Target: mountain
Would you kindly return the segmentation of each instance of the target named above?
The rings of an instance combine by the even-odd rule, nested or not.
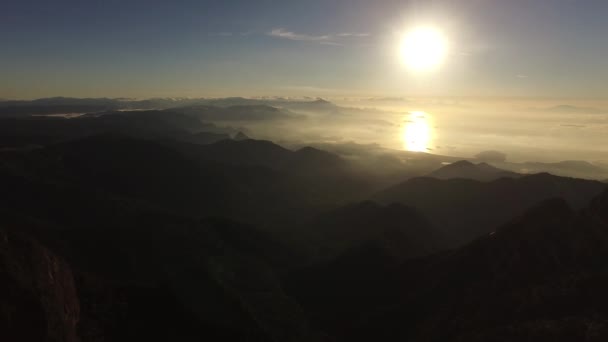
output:
[[[355,330],[351,340],[365,340],[366,332],[377,338],[400,338],[418,341],[476,341],[499,340],[519,341],[524,340],[547,341],[598,341],[608,338],[607,302],[608,297],[603,289],[608,283],[608,278],[601,261],[608,258],[607,191],[581,211],[573,211],[565,201],[556,199],[548,200],[535,206],[519,217],[501,227],[494,233],[481,238],[455,251],[403,265],[400,269],[404,294],[395,294],[399,303],[375,316],[371,314],[359,322],[370,325]]]
[[[271,187],[283,177],[261,167],[230,166],[190,160],[162,143],[114,135],[102,135],[53,145],[30,152],[22,152],[0,159],[0,227],[9,227],[15,232],[29,233],[39,239],[50,252],[41,260],[33,258],[31,262],[42,269],[30,271],[30,259],[22,260],[33,252],[16,239],[9,237],[17,254],[5,257],[6,246],[0,241],[0,269],[0,279],[8,269],[8,280],[2,282],[2,294],[11,298],[2,301],[3,309],[0,322],[20,330],[9,336],[28,337],[28,331],[37,336],[30,341],[41,341],[47,321],[54,324],[49,328],[68,334],[78,320],[77,335],[83,341],[129,341],[143,338],[148,341],[195,340],[314,341],[323,339],[308,323],[299,306],[282,291],[278,272],[300,258],[256,227],[218,218],[199,218],[206,216],[240,216],[249,211],[266,219],[274,215],[267,211],[284,210],[285,197],[274,203]],[[67,301],[54,292],[69,290],[69,282],[62,283],[64,268],[73,274],[75,289]],[[32,277],[42,277],[43,283],[30,282]],[[81,308],[72,318],[72,304]],[[27,315],[18,312],[19,306],[28,310]],[[12,334],[13,330],[6,328],[2,333]],[[40,324],[32,314],[40,314]],[[58,337],[49,341],[70,339]]]
[[[364,245],[374,245],[397,262],[409,258],[431,254],[440,250],[443,242],[442,237],[426,218],[415,209],[396,203],[387,206],[383,206],[371,201],[367,201],[358,203],[350,204],[321,214],[302,226],[311,236],[312,240],[311,244],[318,250],[313,253],[322,258],[330,258],[341,254],[348,250],[354,250]]]
[[[258,167],[267,168],[288,176],[282,184],[278,179],[275,185],[280,185],[286,192],[282,194],[288,202],[294,197],[304,196],[309,198],[316,203],[329,202],[340,202],[363,198],[372,192],[373,182],[360,173],[351,163],[332,153],[310,147],[306,147],[293,151],[268,141],[251,139],[238,141],[234,140],[225,140],[203,146],[178,144],[173,147],[189,158],[207,163],[218,163],[237,166]]]
[[[319,98],[317,99],[312,101],[289,101],[277,102],[276,105],[291,110],[298,112],[311,112],[318,113],[335,112],[341,108],[329,101]]]
[[[200,105],[217,107],[221,107],[244,106],[267,105],[269,101],[260,99],[255,99],[240,97],[228,97],[226,98],[219,98],[199,99],[196,104]]]
[[[211,144],[203,146],[187,145],[177,146],[178,150],[181,146],[183,152],[194,159],[236,165],[262,166],[266,167],[277,168],[292,157],[293,151],[289,150],[269,141],[248,139],[242,140],[235,139],[233,140],[224,140]]]
[[[312,172],[316,174],[325,170],[344,170],[348,168],[348,163],[338,156],[331,153],[310,147],[305,147],[295,151],[287,149],[270,141],[250,139],[234,139],[221,141],[203,146],[187,145],[175,145],[174,147],[193,159],[235,165],[260,166],[272,169],[299,173]]]
[[[40,117],[0,119],[0,146],[21,146],[31,144],[43,145],[82,138],[90,136],[109,133],[120,134],[133,137],[149,139],[168,138],[189,139],[192,133],[203,131],[206,127],[197,119],[179,113],[155,111],[136,111],[132,112],[110,112],[86,115],[73,119]]]
[[[203,121],[196,115],[162,107],[209,108],[209,112],[265,123],[273,114],[293,116],[278,103],[295,102],[287,99],[153,99],[143,103],[125,99],[55,99],[39,101],[41,105],[109,105],[117,102],[122,108],[72,118],[34,117],[0,118],[0,341],[227,341],[450,341],[605,341],[608,337],[608,271],[608,191],[605,183],[541,173],[505,176],[503,164],[473,164],[444,156],[388,151],[376,145],[336,144],[332,152],[319,145],[289,149],[269,141],[252,139],[236,118],[235,128]],[[559,164],[566,169],[587,169],[598,165],[572,161]],[[127,106],[159,106],[157,110],[128,110]],[[333,107],[321,99],[305,106]],[[377,193],[379,184],[395,184]]]
[[[238,133],[234,135],[233,140],[242,141],[242,140],[246,140],[251,139],[248,136],[241,131],[238,132]]]
[[[264,201],[256,200],[240,209],[254,207],[260,210],[273,208],[275,214],[265,219],[292,221],[302,215],[309,217],[323,211],[349,202],[367,197],[375,190],[373,181],[362,174],[348,161],[332,153],[308,147],[293,151],[268,141],[251,139],[241,141],[225,140],[207,145],[200,145],[177,143],[167,145],[188,159],[200,162],[203,165],[223,165],[239,168],[269,170],[275,174],[274,178],[265,179],[263,183],[251,179],[250,188],[246,193],[250,196],[264,196]],[[262,217],[261,213],[251,215]],[[277,215],[278,210],[283,214]]]
[[[608,111],[602,109],[590,107],[585,107],[570,105],[558,105],[552,107],[544,108],[540,110],[551,112],[562,113],[569,113],[590,114],[604,114]]]
[[[268,105],[259,104],[253,105],[239,105],[223,107],[205,105],[186,107],[173,108],[169,111],[173,111],[205,121],[219,122],[228,121],[261,121],[280,120],[301,119],[305,117],[297,115],[286,110],[273,107]]]
[[[411,179],[382,191],[373,197],[381,203],[391,203],[396,202],[417,208],[439,228],[455,246],[487,233],[536,203],[551,198],[557,197],[565,199],[573,208],[580,209],[592,198],[604,190],[605,185],[600,182],[554,176],[545,173],[515,178],[503,178],[488,182],[481,182],[468,179],[453,179],[443,180],[425,177]]]
[[[5,190],[0,198],[5,207],[26,212],[34,206],[42,210],[46,206],[57,210],[45,210],[49,215],[67,214],[55,206],[63,205],[78,207],[88,200],[86,194],[92,191],[97,196],[118,197],[128,201],[139,201],[168,210],[195,217],[220,216],[263,225],[279,226],[298,218],[308,217],[327,209],[365,195],[371,191],[365,179],[352,172],[348,163],[334,155],[314,149],[291,151],[267,141],[247,140],[240,141],[224,140],[208,145],[195,144],[170,140],[144,140],[118,134],[104,134],[50,145],[44,148],[3,153],[3,158],[0,162],[0,183]],[[81,209],[77,215],[88,215],[103,219],[103,212],[87,213]],[[59,198],[54,201],[49,200],[54,196]]]
[[[260,341],[319,341],[323,337],[309,326],[298,304],[285,295],[272,265],[275,260],[285,263],[291,256],[287,254],[276,254],[281,248],[249,227],[221,220],[201,221],[175,216],[140,206],[132,206],[117,212],[105,212],[106,222],[91,221],[87,226],[67,220],[56,221],[52,224],[3,211],[0,226],[9,226],[11,230],[0,235],[0,277],[3,281],[0,323],[4,328],[0,335],[22,341],[127,341],[142,338],[148,341],[171,341],[177,338],[184,341],[217,340],[230,339]],[[26,231],[44,244],[34,242],[32,238],[18,238]]]
[[[45,115],[68,114],[77,113],[81,114],[116,110],[122,108],[118,100],[105,98],[91,99],[80,99],[72,98],[57,97],[27,101],[0,101],[0,118],[11,117],[23,117],[33,115]]]
[[[439,179],[470,179],[484,182],[491,181],[501,178],[516,178],[521,176],[520,174],[500,169],[486,163],[481,163],[475,164],[466,160],[462,160],[457,162],[446,165],[434,171],[426,176]]]
[[[447,251],[397,264],[384,253],[371,246],[345,252],[335,260],[296,271],[285,278],[286,290],[299,301],[309,316],[338,341],[398,340],[417,341],[599,341],[608,338],[608,296],[604,290],[608,280],[604,264],[608,257],[608,190],[580,210],[573,210],[565,200],[549,199],[535,205],[492,232],[455,250]]]
[[[71,267],[60,257],[33,239],[26,236],[22,233],[17,233],[0,228],[0,338],[4,341],[56,341],[75,342],[79,341],[77,327],[80,316],[80,307],[73,274]]]
[[[203,132],[193,133],[190,137],[183,137],[179,140],[190,142],[196,144],[209,144],[217,142],[223,140],[230,139],[230,134],[221,133]]]
[[[0,100],[0,117],[24,117],[34,115],[52,115],[72,113],[82,114],[121,110],[163,110],[167,109],[178,110],[185,110],[190,107],[190,112],[196,109],[213,108],[231,108],[225,112],[237,116],[248,115],[243,113],[242,109],[251,108],[259,112],[273,112],[270,108],[277,107],[287,108],[291,107],[296,108],[309,107],[315,109],[320,109],[330,106],[329,102],[320,99],[316,101],[297,101],[286,99],[251,99],[235,97],[231,98],[206,99],[202,98],[155,98],[142,100],[118,98],[77,98],[55,97],[32,100]]]
[[[291,233],[301,241],[303,235],[308,247],[306,254],[313,256],[308,264],[287,273],[284,277],[284,286],[287,292],[296,298],[306,308],[308,313],[325,331],[330,332],[339,325],[356,318],[360,313],[368,308],[373,308],[383,302],[374,290],[380,286],[389,286],[396,283],[391,271],[397,268],[403,261],[416,257],[429,255],[440,250],[444,242],[442,237],[426,218],[416,210],[399,204],[384,206],[368,201],[344,206],[321,214]]]
[[[167,209],[198,216],[229,214],[233,217],[241,217],[249,212],[256,212],[264,204],[274,204],[272,192],[268,185],[282,178],[270,169],[242,167],[209,163],[205,164],[185,158],[178,152],[158,142],[140,140],[118,135],[103,135],[52,145],[46,148],[16,155],[3,161],[3,176],[0,180],[5,189],[12,189],[0,198],[5,207],[27,212],[36,207],[42,209],[47,205],[49,214],[55,215],[62,213],[58,207],[56,212],[49,208],[56,208],[48,202],[53,195],[57,197],[53,204],[79,207],[81,203],[71,203],[79,197],[84,204],[91,195],[123,198],[129,200],[141,201]],[[88,214],[97,217],[103,217],[104,212]],[[85,215],[85,210],[76,211],[73,215]],[[245,203],[260,203],[257,207]]]
[[[564,161],[553,163],[529,162],[519,164],[515,164],[519,170],[524,169],[527,173],[544,172],[549,172],[553,174],[569,177],[576,177],[590,179],[604,179],[608,174],[608,169],[585,161],[572,160],[570,161]],[[509,167],[507,164],[505,167]]]

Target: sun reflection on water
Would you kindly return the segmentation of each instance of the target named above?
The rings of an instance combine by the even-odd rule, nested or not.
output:
[[[418,152],[428,152],[430,148],[430,144],[432,139],[430,118],[427,113],[420,111],[414,111],[409,113],[405,120],[405,123],[402,137],[405,149],[409,151]]]

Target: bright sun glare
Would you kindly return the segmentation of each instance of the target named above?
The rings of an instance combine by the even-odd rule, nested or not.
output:
[[[403,134],[403,140],[405,149],[415,152],[427,152],[431,141],[431,128],[430,128],[428,115],[424,112],[418,111],[411,112],[406,122]]]
[[[448,47],[446,38],[440,30],[430,27],[418,27],[407,33],[403,39],[401,45],[401,58],[408,68],[415,71],[426,71],[434,69],[440,66],[446,57]]]

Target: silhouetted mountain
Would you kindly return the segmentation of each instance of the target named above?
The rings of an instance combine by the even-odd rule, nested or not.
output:
[[[4,341],[58,341],[75,342],[79,341],[77,330],[77,326],[80,316],[80,307],[71,268],[65,261],[32,239],[0,228],[0,339]]]
[[[564,176],[597,179],[601,179],[608,175],[608,169],[583,161],[571,160],[573,161],[564,161],[553,163],[529,162],[518,164],[517,168],[524,169],[527,173],[544,172],[549,172],[553,174]]]
[[[3,101],[2,105],[26,106],[32,105],[41,106],[66,106],[84,105],[105,106],[118,106],[120,99],[102,98],[83,98],[61,97],[53,97],[49,98],[43,98],[31,100],[16,100],[4,102]]]
[[[608,282],[604,264],[608,257],[608,190],[579,212],[573,211],[564,199],[550,199],[536,205],[500,228],[456,250],[444,252],[398,265],[380,248],[368,246],[347,252],[334,261],[303,269],[288,276],[286,282],[287,291],[300,301],[308,314],[324,329],[339,340],[350,341],[391,340],[431,341],[600,341],[608,337],[608,296],[604,290]]]
[[[236,106],[223,107],[211,106],[198,106],[174,108],[170,110],[190,116],[205,121],[266,121],[275,120],[302,119],[303,117],[289,112],[285,110],[266,105],[238,105]]]
[[[470,179],[480,181],[492,181],[503,177],[510,178],[516,178],[521,176],[520,174],[500,169],[486,163],[475,164],[466,160],[462,160],[442,167],[428,174],[428,177],[440,179]]]
[[[269,106],[293,109],[317,111],[337,106],[328,101],[320,98],[315,100],[311,99],[265,98],[247,98],[239,97],[217,98],[153,98],[140,100],[136,99],[120,98],[79,98],[56,97],[52,98],[45,98],[33,100],[4,100],[0,99],[0,114],[5,112],[4,108],[20,109],[22,114],[44,114],[45,108],[59,107],[72,108],[92,108],[101,109],[95,111],[103,111],[124,109],[131,110],[156,110],[185,107],[196,106],[229,107],[238,106]],[[29,112],[24,108],[34,108],[43,111],[43,113]],[[80,113],[90,113],[90,111],[83,111]],[[6,113],[11,114],[7,109]]]
[[[311,249],[308,253],[314,255],[312,263],[285,276],[285,287],[289,293],[298,299],[322,328],[330,331],[354,319],[369,308],[375,308],[390,299],[375,290],[379,287],[389,287],[396,282],[393,272],[403,260],[413,257],[427,255],[437,251],[442,247],[443,240],[428,220],[414,209],[398,204],[384,206],[369,201],[348,205],[320,215],[310,222],[303,225],[301,229],[307,233],[307,240]],[[303,235],[296,231],[295,235]]]
[[[597,108],[589,107],[585,107],[570,105],[558,105],[552,107],[544,108],[540,110],[551,112],[562,113],[571,113],[592,114],[604,114],[608,112],[607,110]]]
[[[258,238],[252,228],[221,221],[196,221],[148,211],[133,207],[116,216],[112,211],[105,214],[115,225],[106,225],[93,222],[88,227],[76,226],[66,221],[67,226],[43,226],[11,214],[8,222],[13,228],[32,231],[65,257],[75,271],[76,290],[73,284],[70,267],[44,248],[35,249],[20,240],[4,234],[3,247],[0,251],[0,264],[4,265],[0,272],[8,297],[0,304],[10,315],[1,319],[0,324],[10,324],[0,334],[22,341],[75,341],[75,328],[78,321],[78,336],[84,341],[112,340],[125,341],[142,338],[149,341],[194,340],[317,341],[323,336],[310,329],[298,305],[282,292],[278,278],[266,260],[280,260],[271,253],[282,250],[266,240]],[[258,248],[263,249],[263,255],[256,254]],[[7,224],[7,215],[3,215],[2,222]]]
[[[202,146],[183,146],[184,149],[189,147],[188,155],[199,160],[217,162],[234,165],[262,166],[276,169],[293,155],[293,152],[269,141],[248,139],[246,140],[238,140],[225,140],[219,141],[213,144]]]
[[[90,113],[116,110],[121,108],[120,104],[117,100],[104,98],[96,99],[81,99],[57,97],[53,98],[41,99],[29,101],[6,101],[0,102],[0,118],[5,117],[20,117],[34,115],[45,115],[82,113]]]
[[[350,165],[340,157],[332,153],[311,147],[304,147],[294,152],[294,161],[291,167],[297,170],[310,172],[321,171],[324,169],[332,169],[346,171]]]
[[[321,112],[329,110],[335,110],[336,105],[326,100],[320,98],[314,99],[298,99],[276,98],[256,98],[230,97],[228,98],[206,99],[200,99],[196,100],[196,104],[202,106],[224,107],[243,106],[269,106],[297,111],[301,111],[308,112],[308,111]]]
[[[322,338],[309,328],[299,306],[283,293],[274,268],[280,269],[294,262],[294,254],[254,228],[221,219],[201,220],[177,216],[168,212],[189,212],[193,215],[212,213],[218,208],[227,208],[225,214],[235,214],[249,202],[254,211],[266,204],[273,208],[278,204],[266,201],[262,191],[253,191],[254,200],[236,189],[241,183],[249,192],[257,186],[267,187],[280,178],[273,174],[267,181],[255,180],[252,187],[246,184],[261,171],[209,164],[204,167],[159,143],[105,135],[56,145],[3,160],[0,164],[1,208],[0,225],[10,225],[16,229],[32,231],[66,258],[77,271],[77,291],[81,308],[78,335],[85,341],[129,341],[142,338],[149,341],[194,340],[315,341]],[[41,334],[42,327],[31,321],[32,333]],[[53,290],[45,284],[38,290],[43,294]],[[36,312],[16,298],[29,313]],[[33,301],[46,301],[45,297],[34,297]],[[261,209],[260,216],[271,215]],[[9,261],[10,268],[20,266]],[[55,314],[58,320],[66,315]],[[235,207],[229,204],[243,201]]]
[[[238,133],[234,135],[233,140],[242,141],[242,140],[246,140],[250,139],[247,135],[240,131]]]
[[[0,118],[11,118],[32,116],[39,115],[54,115],[77,114],[81,114],[101,112],[117,109],[115,108],[117,107],[100,105],[53,105],[35,106],[8,106],[0,107]]]
[[[398,202],[417,208],[448,236],[452,243],[456,245],[466,242],[485,233],[521,213],[527,208],[543,200],[556,197],[564,198],[574,208],[579,209],[604,189],[605,185],[600,182],[560,177],[547,174],[536,174],[515,179],[511,178],[504,178],[489,182],[481,182],[463,179],[440,180],[432,178],[415,178],[380,192],[374,197],[382,203]]]
[[[241,97],[229,97],[225,98],[201,99],[197,101],[199,105],[212,106],[217,107],[221,107],[244,106],[267,105],[269,101],[268,100],[254,99],[247,98]]]
[[[59,118],[33,118],[11,119],[0,119],[0,146],[15,146],[33,144],[44,145],[57,142],[77,139],[89,136],[108,133],[120,134],[134,137],[150,139],[171,137],[188,139],[192,133],[202,131],[205,127],[199,120],[181,114],[156,111],[138,111],[134,112],[114,112],[89,115],[71,119]]]
[[[13,118],[0,121],[0,339],[20,341],[294,341],[604,341],[608,335],[608,272],[608,191],[605,183],[540,174],[518,175],[489,165],[460,161],[441,167],[426,177],[412,178],[371,196],[376,202],[366,201],[381,183],[426,173],[452,158],[403,152],[390,153],[376,145],[341,144],[333,147],[340,155],[312,147],[291,150],[269,141],[250,139],[239,121],[296,118],[289,111],[300,104],[287,99],[154,99],[141,102],[123,99],[55,99],[23,102],[17,106],[119,105],[120,109],[73,118]],[[239,124],[238,129],[200,121],[223,116]],[[322,99],[301,102],[302,107],[340,108]],[[180,106],[174,110],[133,110],[131,106]],[[590,169],[594,164],[563,162],[563,168]]]
[[[259,206],[256,210],[274,208],[275,215],[264,219],[293,221],[294,217],[310,216],[333,207],[368,196],[372,192],[373,182],[356,171],[350,163],[333,154],[312,148],[304,148],[294,152],[268,141],[250,139],[241,141],[225,140],[209,145],[173,144],[170,146],[184,155],[188,159],[198,161],[204,165],[211,164],[229,165],[235,168],[259,168],[275,172],[274,178],[268,179],[261,183],[252,180],[248,194],[254,197],[263,192],[259,188],[270,194],[256,201]],[[251,207],[252,203],[243,207]],[[262,217],[261,211],[257,216]],[[280,210],[283,214],[277,215]]]
[[[324,113],[329,112],[333,112],[339,109],[339,107],[329,101],[319,98],[313,101],[288,101],[280,102],[276,103],[276,105],[296,111],[307,112]]]
[[[334,257],[343,253],[347,250],[355,249],[363,245],[374,245],[395,260],[401,260],[413,257],[427,255],[437,251],[442,247],[443,241],[441,236],[425,217],[414,209],[395,203],[388,206],[382,206],[370,201],[352,204],[322,214],[315,218],[312,222],[305,224],[304,228],[313,238],[312,245],[319,249],[316,256],[324,258]]]
[[[278,191],[271,185],[282,180],[283,176],[268,168],[230,165],[188,159],[174,149],[157,142],[139,140],[118,135],[102,135],[54,145],[35,151],[16,156],[14,160],[7,160],[6,171],[11,173],[12,183],[27,175],[32,175],[31,196],[38,196],[43,186],[61,184],[85,191],[93,191],[142,201],[168,209],[197,216],[214,215],[230,215],[236,218],[257,214],[261,215],[275,209],[279,203],[286,203]],[[26,196],[15,184],[9,186]],[[0,181],[11,182],[8,175]],[[7,203],[17,205],[8,196]],[[297,196],[294,201],[301,200]],[[46,204],[41,200],[41,206]]]
[[[179,129],[190,132],[198,132],[207,127],[199,120],[179,113],[175,111],[157,111],[153,110],[151,111],[136,111],[113,113],[111,115],[121,115],[129,120],[137,121],[138,127],[145,126],[147,122],[151,122],[153,126],[155,122],[162,122],[172,128]]]
[[[285,291],[301,304],[306,314],[314,324],[338,341],[346,340],[343,330],[349,331],[354,329],[349,325],[355,324],[363,312],[372,312],[396,299],[394,286],[398,286],[398,279],[397,274],[399,263],[385,248],[373,242],[360,244],[346,251],[337,257],[326,262],[309,265],[291,272],[283,277]]]
[[[608,283],[603,263],[608,257],[608,222],[606,218],[608,193],[604,193],[587,208],[578,214],[572,211],[564,200],[549,200],[536,206],[490,235],[484,237],[456,251],[406,264],[401,268],[404,294],[397,294],[399,303],[391,309],[384,310],[376,316],[370,315],[358,323],[367,322],[368,326],[356,331],[351,340],[365,340],[363,330],[376,338],[393,338],[421,341],[481,341],[494,340],[517,341],[525,340],[546,341],[599,341],[608,337],[607,305],[608,297],[603,289]]]
[[[223,140],[230,139],[230,134],[203,132],[193,133],[190,137],[184,137],[179,140],[191,142],[197,144],[209,144],[217,142]]]
[[[278,225],[296,218],[308,217],[335,205],[364,196],[370,190],[367,182],[351,172],[347,164],[336,156],[312,149],[308,151],[294,152],[268,142],[252,140],[237,141],[225,140],[209,145],[203,145],[169,141],[160,142],[139,140],[119,135],[103,135],[52,145],[44,149],[14,153],[0,168],[7,175],[0,182],[5,183],[7,191],[0,201],[16,209],[27,211],[29,196],[41,199],[33,203],[42,207],[49,204],[44,202],[53,193],[61,192],[57,184],[73,188],[79,192],[93,191],[123,198],[140,201],[184,214],[200,217],[214,215],[227,217],[253,223]],[[18,201],[9,196],[12,190],[18,193]],[[24,176],[31,177],[28,182]]]
[[[193,159],[235,165],[261,166],[273,169],[299,173],[312,172],[316,174],[321,173],[325,170],[338,170],[345,171],[348,166],[346,162],[336,155],[310,147],[303,148],[294,152],[269,141],[250,139],[241,140],[236,139],[232,140],[224,140],[204,146],[190,146],[182,145],[175,147]]]

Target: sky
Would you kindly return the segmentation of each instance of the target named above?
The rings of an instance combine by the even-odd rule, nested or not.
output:
[[[0,99],[23,99],[56,96],[91,97],[122,97],[299,96],[340,97],[376,96],[500,96],[605,98],[608,82],[608,19],[608,0],[461,0],[457,1],[327,0],[257,0],[186,1],[134,0],[5,0],[0,9]],[[432,26],[442,31],[449,43],[448,55],[439,69],[423,74],[413,73],[402,64],[398,51],[405,32],[419,25]]]

